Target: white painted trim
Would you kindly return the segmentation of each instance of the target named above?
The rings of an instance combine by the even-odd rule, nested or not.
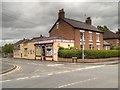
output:
[[[101,33],[97,33],[95,34],[99,34]]]
[[[81,45],[82,45],[81,41],[80,44]],[[85,41],[84,44],[85,46]]]
[[[100,43],[96,43],[96,45],[100,45]]]
[[[80,30],[80,32],[86,32],[84,30]]]
[[[90,43],[88,44],[92,44],[94,43]]]
[[[92,33],[90,30],[89,33]]]

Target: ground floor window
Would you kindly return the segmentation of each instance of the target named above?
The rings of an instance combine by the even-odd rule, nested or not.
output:
[[[41,48],[40,46],[36,46],[36,56],[41,56],[42,55]]]
[[[97,50],[100,50],[100,45],[97,45]]]
[[[89,44],[89,49],[92,50],[93,46],[92,44]]]
[[[52,56],[53,50],[52,49],[52,45],[47,45],[46,48],[46,56]]]

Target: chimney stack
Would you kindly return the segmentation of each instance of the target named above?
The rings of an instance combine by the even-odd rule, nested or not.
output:
[[[87,20],[86,18],[85,23],[91,25],[92,23],[91,17],[87,17]]]
[[[59,10],[58,17],[59,18],[65,18],[65,14],[64,9],[60,9],[62,10]]]

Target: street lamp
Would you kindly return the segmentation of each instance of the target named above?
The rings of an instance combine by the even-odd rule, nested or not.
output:
[[[84,39],[83,41],[84,37],[84,32],[81,32],[81,37],[82,35],[81,39],[82,38],[81,42],[82,46],[82,56],[83,64],[85,61],[84,55],[85,57],[84,52]]]

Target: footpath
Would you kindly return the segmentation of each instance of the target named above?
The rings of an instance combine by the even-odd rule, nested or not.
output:
[[[0,74],[4,74],[9,72],[17,68],[16,67],[16,66],[10,64],[4,63],[3,62],[0,66]]]

